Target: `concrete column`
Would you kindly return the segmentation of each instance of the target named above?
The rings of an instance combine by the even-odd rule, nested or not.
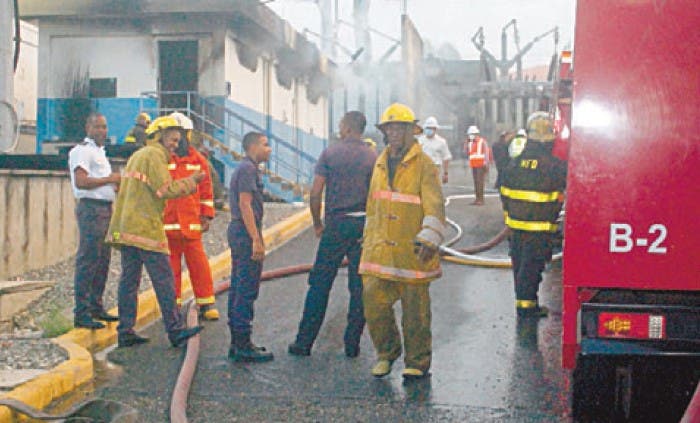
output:
[[[13,83],[14,79],[13,64],[13,21],[14,13],[12,5],[12,0],[0,0],[0,102],[6,102],[14,106]],[[8,137],[0,139],[0,151],[3,151],[10,147],[13,140]],[[4,115],[0,115],[1,122],[0,124],[5,125],[9,124],[9,117]]]
[[[499,99],[497,98],[493,98],[489,101],[491,101],[492,107],[492,115],[491,117],[492,127],[495,128],[498,121],[499,109]]]
[[[523,117],[524,113],[523,106],[523,98],[516,98],[516,121],[515,123],[517,128],[524,128],[524,124]]]

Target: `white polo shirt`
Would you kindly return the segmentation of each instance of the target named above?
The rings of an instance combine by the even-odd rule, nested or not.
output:
[[[423,150],[437,166],[442,166],[444,160],[452,160],[452,156],[448,147],[447,141],[436,133],[431,139],[424,135],[421,135],[418,140]]]
[[[110,201],[114,201],[115,197],[115,188],[113,184],[108,184],[92,189],[87,190],[83,189],[78,189],[75,184],[75,176],[74,171],[79,167],[85,170],[90,178],[100,178],[109,176],[112,172],[111,166],[106,156],[104,148],[97,145],[93,139],[85,138],[83,142],[70,149],[68,162],[72,187],[76,199],[83,199],[81,198]]]

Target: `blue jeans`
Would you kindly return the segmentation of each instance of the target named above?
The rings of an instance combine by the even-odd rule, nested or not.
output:
[[[243,335],[250,335],[252,327],[251,323],[254,317],[254,302],[258,298],[263,261],[252,261],[252,241],[242,221],[231,221],[228,228],[228,242],[231,250],[232,268],[228,302],[228,322],[231,332]]]
[[[315,262],[308,279],[309,287],[304,305],[304,309],[297,336],[296,343],[301,346],[310,348],[314,343],[324,319],[329,299],[330,292],[343,258],[347,256],[349,261],[348,272],[348,286],[350,297],[344,341],[346,347],[356,348],[359,344],[365,323],[362,299],[362,280],[358,273],[358,269],[361,253],[361,243],[365,219],[356,217],[332,217],[326,219],[326,225],[319,244]]]
[[[91,314],[103,311],[103,304],[102,300],[108,275],[111,253],[110,245],[104,242],[112,214],[112,202],[89,200],[80,200],[77,206],[76,215],[79,232],[79,246],[76,258],[74,282],[74,289],[75,301],[74,316],[76,320],[86,320],[91,319]]]
[[[154,252],[131,246],[122,246],[120,250],[121,254],[122,272],[119,284],[118,296],[119,323],[117,330],[119,334],[132,333],[136,320],[138,301],[138,291],[141,280],[142,270],[144,264],[151,280],[161,312],[166,332],[170,334],[185,327],[177,309],[174,288],[174,278],[168,255],[164,253]]]

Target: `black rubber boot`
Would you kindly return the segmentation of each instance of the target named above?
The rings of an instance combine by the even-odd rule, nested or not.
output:
[[[234,361],[239,362],[266,362],[271,361],[275,358],[271,352],[267,352],[264,347],[257,347],[251,342],[250,333],[245,334],[232,332],[232,341],[228,356]]]

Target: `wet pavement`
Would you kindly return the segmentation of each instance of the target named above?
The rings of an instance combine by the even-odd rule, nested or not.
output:
[[[323,328],[310,357],[292,357],[285,350],[294,337],[303,306],[307,275],[301,275],[264,283],[256,307],[253,340],[274,352],[275,361],[262,364],[231,363],[226,357],[229,337],[225,320],[205,323],[200,359],[189,399],[188,415],[191,422],[276,422],[289,421],[312,422],[341,421],[383,422],[424,421],[567,421],[571,409],[568,403],[570,375],[560,367],[560,274],[556,265],[548,272],[540,290],[541,301],[555,311],[549,318],[516,323],[512,277],[510,269],[486,269],[443,263],[444,276],[431,286],[433,322],[433,365],[430,378],[404,384],[400,375],[403,365],[400,358],[394,365],[394,371],[384,379],[374,379],[370,374],[374,353],[367,330],[363,336],[360,356],[354,359],[345,358],[342,341],[347,305],[346,272],[341,270],[335,284]],[[125,402],[139,409],[142,422],[167,422],[169,398],[184,352],[169,347],[161,325],[157,323],[143,333],[151,338],[150,344],[111,352],[107,357],[122,369],[96,390],[93,395]],[[455,199],[448,208],[448,215],[464,227],[465,236],[455,247],[486,241],[502,228],[499,199],[492,196],[484,207],[469,206],[470,199]],[[316,238],[308,231],[268,256],[265,262],[266,269],[311,262],[315,253]],[[507,250],[505,242],[484,255],[503,256]],[[227,295],[217,298],[218,309],[225,315]],[[463,193],[462,187],[447,187],[446,193]]]

